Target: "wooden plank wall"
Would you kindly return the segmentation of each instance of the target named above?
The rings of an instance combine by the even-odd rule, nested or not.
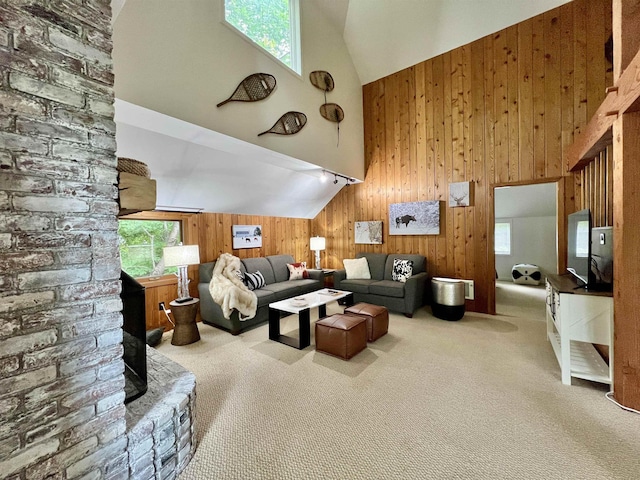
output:
[[[583,181],[565,172],[562,159],[576,132],[586,124],[604,98],[605,88],[612,83],[612,65],[605,60],[604,45],[611,32],[611,6],[608,0],[576,0],[558,8],[364,86],[363,93],[366,174],[364,183],[344,188],[312,223],[311,229],[327,238],[327,267],[341,268],[343,258],[353,258],[358,251],[417,253],[427,255],[429,274],[475,280],[476,301],[467,303],[468,310],[495,313],[495,304],[493,240],[493,187],[497,185],[522,184],[560,178],[559,191],[563,196],[559,215],[564,216],[576,210],[575,193]],[[382,220],[388,225],[388,204],[422,200],[441,200],[441,234],[436,236],[389,236],[386,226],[382,245],[355,245],[353,239],[354,221]],[[450,208],[446,204],[449,182],[473,181],[475,185],[474,207]]]

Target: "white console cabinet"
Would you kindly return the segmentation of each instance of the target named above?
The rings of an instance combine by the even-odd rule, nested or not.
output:
[[[581,378],[611,385],[613,381],[613,299],[610,293],[596,292],[587,292],[582,289],[575,289],[576,284],[571,276],[549,275],[546,282],[547,295],[546,310],[547,336],[552,345],[561,369],[562,384],[571,385],[571,377]],[[603,359],[593,344],[607,345],[609,349],[609,366]]]

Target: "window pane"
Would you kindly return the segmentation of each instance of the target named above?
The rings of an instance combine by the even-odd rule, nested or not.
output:
[[[122,269],[133,277],[152,277],[177,272],[177,267],[164,268],[163,251],[164,246],[177,246],[181,241],[181,226],[179,221],[144,220],[129,220],[121,219],[119,223],[119,238]]]
[[[300,48],[296,33],[298,29],[292,25],[299,21],[295,12],[291,10],[290,0],[225,0],[225,20],[246,36],[273,56],[300,74],[298,66],[295,61],[295,52]],[[292,3],[299,0],[291,0]]]
[[[495,254],[500,255],[510,255],[511,247],[511,223],[495,223]]]

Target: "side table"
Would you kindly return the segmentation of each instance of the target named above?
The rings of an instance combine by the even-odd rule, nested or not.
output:
[[[174,316],[175,324],[171,342],[172,345],[181,346],[190,344],[200,340],[200,336],[196,321],[196,317],[198,309],[199,299],[194,297],[192,300],[182,303],[178,303],[175,301],[170,301],[171,310]]]
[[[333,276],[336,269],[322,269],[325,278],[324,282],[324,286],[328,288],[333,288],[334,285]]]

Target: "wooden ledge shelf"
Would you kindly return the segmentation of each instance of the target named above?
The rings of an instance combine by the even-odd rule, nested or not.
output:
[[[142,211],[154,210],[156,206],[156,181],[146,177],[125,172],[120,172],[118,187],[119,192],[120,216]]]
[[[640,110],[640,52],[638,52],[622,74],[615,86],[607,88],[607,96],[583,131],[569,148],[566,155],[566,165],[569,172],[581,169],[609,145],[613,143],[612,127],[615,120],[622,114]]]

